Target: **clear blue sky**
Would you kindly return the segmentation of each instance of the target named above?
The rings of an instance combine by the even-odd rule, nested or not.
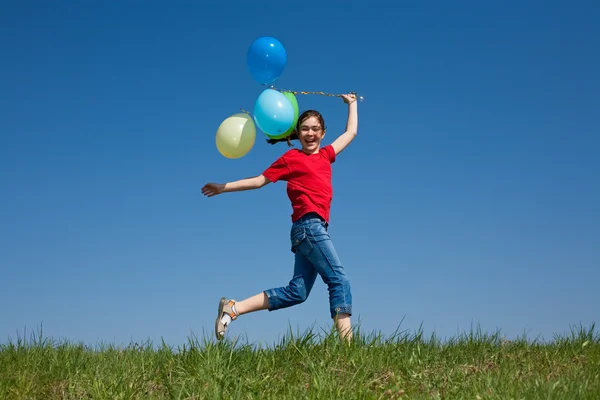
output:
[[[223,158],[215,147],[215,132],[220,122],[241,109],[250,110],[263,87],[252,80],[246,65],[246,52],[253,40],[262,35],[277,37],[287,49],[288,63],[276,86],[292,90],[358,93],[366,98],[359,106],[359,136],[334,164],[334,197],[330,232],[353,285],[355,324],[360,318],[363,330],[390,334],[397,328],[415,330],[422,324],[424,331],[446,338],[470,330],[472,323],[491,333],[498,328],[509,338],[525,334],[546,339],[598,320],[600,268],[600,55],[600,9],[592,2],[396,2],[388,4],[361,1],[325,2],[308,6],[302,2],[154,2],[6,1],[0,14],[0,305],[0,343],[43,325],[45,336],[89,343],[147,341],[183,344],[192,333],[211,338],[218,300],[223,295],[238,300],[289,281],[294,261],[289,249],[290,207],[283,182],[255,191],[204,198],[199,190],[206,181],[223,182],[257,175],[287,149],[287,144],[267,145],[260,131],[252,152],[237,161]],[[329,326],[326,286],[318,279],[310,299],[293,309],[244,315],[230,327],[229,336],[245,335],[251,343],[274,343],[288,330]],[[300,109],[319,108],[328,126],[325,145],[343,131],[347,109],[340,98],[308,95],[298,97]]]

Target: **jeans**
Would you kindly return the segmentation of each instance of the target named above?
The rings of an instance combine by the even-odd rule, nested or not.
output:
[[[295,262],[293,276],[288,285],[283,287],[269,289],[265,291],[269,301],[269,311],[280,309],[296,305],[305,301],[309,295],[318,273],[328,287],[330,312],[332,319],[339,314],[352,314],[352,300],[350,284],[328,233],[328,227],[324,220],[317,215],[310,213],[293,223],[290,235],[292,251],[295,255]]]

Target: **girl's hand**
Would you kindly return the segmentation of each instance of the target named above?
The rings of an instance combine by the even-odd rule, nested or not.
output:
[[[225,184],[209,183],[203,186],[202,191],[202,192],[205,196],[210,197],[223,193],[224,188]]]
[[[343,100],[346,104],[351,104],[356,101],[356,95],[352,93],[348,94],[345,94],[341,95],[341,96]]]

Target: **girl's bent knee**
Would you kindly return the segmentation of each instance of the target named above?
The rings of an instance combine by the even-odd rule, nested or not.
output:
[[[307,298],[307,291],[302,277],[298,276],[293,278],[288,286],[288,295],[291,301],[297,304],[304,302]]]
[[[295,304],[299,304],[304,302],[307,298],[307,295],[306,290],[303,286],[301,287],[295,288],[289,292],[289,300]]]

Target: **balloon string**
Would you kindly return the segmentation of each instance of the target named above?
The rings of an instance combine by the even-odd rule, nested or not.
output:
[[[331,97],[340,97],[343,95],[341,94],[336,94],[328,93],[320,91],[294,91],[290,90],[278,89],[273,86],[270,86],[271,89],[278,90],[282,92],[290,92],[295,95],[301,94],[302,95],[306,95],[310,94],[326,96]],[[350,94],[352,94],[357,95],[357,97],[361,102],[364,100],[364,96],[360,96],[359,97],[356,92],[350,92]]]
[[[289,92],[295,95],[302,94],[300,95],[305,95],[312,94],[325,96],[332,97],[340,97],[343,95],[341,94],[336,94],[328,93],[320,91],[294,91],[290,90],[278,89],[273,86],[269,86],[269,88],[283,92]],[[247,111],[242,108],[240,108],[241,112],[246,113],[244,114],[250,115],[250,112]],[[358,100],[362,101],[364,100],[363,96],[357,96]],[[357,94],[356,92],[350,92],[350,94],[358,95]]]

